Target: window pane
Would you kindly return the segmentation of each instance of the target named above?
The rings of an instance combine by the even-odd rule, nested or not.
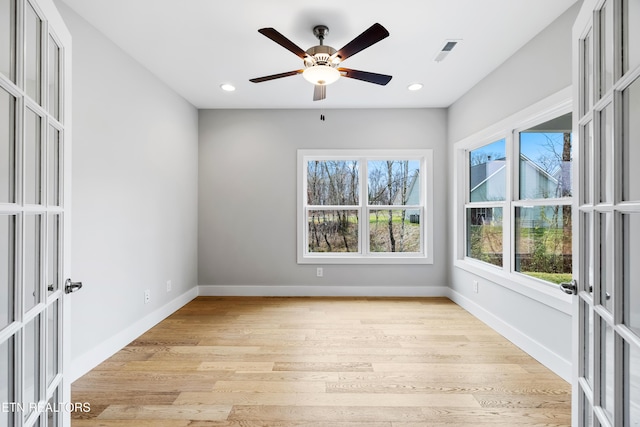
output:
[[[640,65],[640,24],[640,1],[636,0],[623,0],[623,58],[624,58],[623,73]]]
[[[26,12],[26,93],[35,101],[40,103],[41,99],[41,40],[42,22],[35,11],[27,1]]]
[[[467,211],[467,256],[476,259],[499,266],[503,265],[503,208],[469,208]]]
[[[593,357],[594,345],[594,335],[593,312],[587,303],[583,300],[581,300],[581,311],[583,314],[584,327],[583,346],[583,370],[581,374],[587,381],[591,387],[593,387],[594,361]]]
[[[582,170],[581,169],[583,180],[583,195],[582,199],[585,204],[591,204],[593,201],[593,192],[594,178],[592,169],[593,167],[593,122],[589,121],[583,128],[583,148],[582,153],[583,157],[583,161],[581,166]]]
[[[14,338],[12,337],[0,344],[0,378],[3,378],[0,382],[0,403],[16,403],[14,392],[15,375],[16,371],[14,361]],[[9,426],[13,425],[13,411],[0,411],[0,426]]]
[[[472,202],[487,201],[504,201],[506,194],[506,160],[505,139],[501,140],[469,152],[470,188],[469,200]]]
[[[373,205],[416,205],[420,203],[419,161],[415,160],[378,160],[367,162],[368,180],[368,204]]]
[[[572,119],[569,113],[520,133],[519,149],[520,153],[520,199],[555,198],[568,197],[572,195],[571,165],[572,143]]]
[[[614,53],[613,47],[614,45],[614,39],[613,34],[614,30],[613,21],[613,0],[610,0],[605,2],[600,12],[600,93],[600,97],[604,96],[611,88],[613,83]]]
[[[59,94],[60,84],[59,80],[60,74],[59,59],[60,61],[59,54],[60,50],[53,38],[49,36],[48,78],[49,82],[49,112],[54,118],[59,119]]]
[[[625,343],[625,400],[625,419],[626,421],[624,425],[629,426],[635,426],[640,425],[640,350],[627,343]]]
[[[15,82],[15,59],[16,55],[15,18],[15,0],[0,0],[0,72],[11,80]]]
[[[61,152],[60,137],[60,133],[56,128],[49,126],[49,134],[48,167],[49,171],[48,175],[48,203],[52,206],[60,206],[60,181],[61,183],[60,174]]]
[[[53,292],[59,289],[60,285],[60,255],[59,251],[61,234],[60,233],[60,225],[61,227],[60,215],[56,214],[48,214],[48,241],[47,258],[48,262],[47,287],[49,293]]]
[[[624,309],[624,323],[640,337],[640,266],[638,262],[640,259],[640,214],[625,214],[623,217],[623,269]]]
[[[0,87],[0,203],[15,203],[15,193],[16,153],[15,130],[15,113],[16,101],[14,97]]]
[[[599,225],[599,294],[600,304],[605,306],[611,313],[613,301],[613,284],[610,279],[614,264],[612,245],[607,243],[607,237],[613,235],[613,223],[611,214],[600,213],[599,217],[600,222]]]
[[[614,400],[614,372],[615,368],[614,349],[614,333],[613,328],[602,319],[600,320],[601,328],[600,357],[601,357],[600,370],[601,400],[600,405],[603,409],[609,420],[613,422]]]
[[[16,232],[16,220],[14,215],[0,215],[0,331],[13,322],[14,317],[15,270]]]
[[[29,109],[26,109],[25,126],[25,149],[24,153],[25,159],[25,191],[26,203],[31,204],[40,204],[42,200],[41,181],[42,164],[41,159],[41,118]]]
[[[347,252],[358,252],[358,211],[354,210],[312,210],[308,212],[308,253],[332,252],[336,253]]]
[[[24,269],[25,273],[24,282],[24,304],[26,312],[40,302],[40,292],[41,276],[40,272],[41,260],[41,239],[42,215],[25,215],[25,264]]]
[[[357,161],[353,160],[327,160],[325,161],[307,161],[307,201],[308,205],[322,205],[326,206],[339,205],[359,205],[359,166]]]
[[[420,252],[420,211],[416,209],[412,210],[384,210],[371,210],[369,215],[370,237],[370,252]]]
[[[640,78],[637,78],[623,93],[623,132],[624,136],[623,155],[623,200],[628,201],[640,201],[640,166],[640,122],[637,117],[640,117]]]
[[[604,203],[612,201],[613,191],[613,174],[612,170],[613,158],[613,108],[611,103],[600,113],[600,139],[599,143],[600,161],[600,202]]]
[[[585,81],[583,83],[583,96],[582,115],[586,114],[590,109],[593,103],[593,51],[592,34],[590,31],[583,41],[583,55],[584,77]]]
[[[54,379],[58,372],[58,336],[59,332],[58,311],[58,300],[48,307],[47,324],[47,340],[48,344],[47,349],[47,376],[46,374],[47,381],[47,385],[50,385],[52,380]]]
[[[24,364],[24,389],[23,402],[25,406],[24,415],[26,419],[31,413],[36,402],[39,402],[39,385],[40,371],[39,367],[40,341],[40,315],[38,315],[24,327],[25,352],[23,356]]]
[[[515,271],[550,282],[558,284],[572,280],[572,236],[571,205],[552,205],[551,206],[515,207],[515,238],[516,242],[515,265]]]

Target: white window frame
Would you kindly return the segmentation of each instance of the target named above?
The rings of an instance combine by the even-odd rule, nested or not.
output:
[[[316,150],[300,149],[297,154],[297,264],[433,264],[433,156],[432,149],[398,149],[394,150],[364,149],[322,149]],[[402,208],[420,210],[421,247],[419,252],[403,253],[373,253],[368,251],[369,243],[368,222],[359,221],[359,251],[350,253],[309,253],[308,248],[307,196],[307,162],[311,160],[358,160],[360,164],[359,172],[360,192],[360,204],[352,209],[359,211],[363,218],[367,218],[369,209],[378,209],[382,206],[367,204],[367,160],[406,160],[408,159],[420,161],[420,203],[416,205],[407,205]]]
[[[517,141],[519,132],[572,111],[572,88],[568,87],[509,117],[477,133],[463,139],[454,144],[454,227],[454,267],[462,269],[571,315],[571,296],[561,293],[557,285],[514,271],[515,225],[512,220],[515,216],[515,208],[519,206],[565,204],[571,204],[571,200],[563,199],[527,200],[519,201],[517,184],[518,162],[514,157],[514,140]],[[506,201],[485,203],[479,202],[470,203],[468,193],[469,171],[469,152],[504,138],[507,159],[506,168]],[[503,263],[502,267],[471,258],[466,256],[466,208],[471,207],[482,207],[483,204],[503,208]],[[574,150],[573,179],[578,179],[576,155]],[[576,212],[572,210],[573,224],[577,224]],[[577,143],[574,138],[574,148]]]

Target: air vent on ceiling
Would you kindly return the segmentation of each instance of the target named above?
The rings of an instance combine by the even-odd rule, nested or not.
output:
[[[444,45],[440,51],[439,51],[434,59],[435,62],[439,62],[443,61],[446,57],[453,49],[459,42],[461,40],[457,40],[453,39],[451,40],[446,40],[444,41]]]

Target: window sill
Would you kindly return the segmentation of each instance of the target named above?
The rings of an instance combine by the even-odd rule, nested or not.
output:
[[[401,257],[383,256],[373,256],[363,257],[358,255],[339,257],[329,255],[327,256],[317,255],[319,256],[308,256],[298,257],[297,264],[322,264],[365,265],[407,265],[411,264],[418,265],[422,265],[433,264],[433,259],[423,256],[405,256]]]
[[[518,273],[507,273],[498,268],[482,262],[471,259],[459,259],[454,262],[454,266],[468,272],[479,276],[501,286],[535,300],[539,302],[569,315],[573,315],[572,306],[572,296],[566,294],[561,291],[557,285],[546,282]]]

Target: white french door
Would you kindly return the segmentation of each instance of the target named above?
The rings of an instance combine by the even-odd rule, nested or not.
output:
[[[578,242],[573,253],[580,255],[574,265],[574,276],[578,279],[577,294],[574,303],[574,327],[577,355],[574,359],[574,399],[573,426],[617,427],[640,426],[640,0],[585,0],[573,29],[574,57],[574,126],[579,136],[579,192],[575,205]]]
[[[64,378],[65,310],[69,308],[62,279],[69,275],[70,129],[70,36],[51,0],[0,0],[0,426],[55,426],[69,424],[69,387]]]

